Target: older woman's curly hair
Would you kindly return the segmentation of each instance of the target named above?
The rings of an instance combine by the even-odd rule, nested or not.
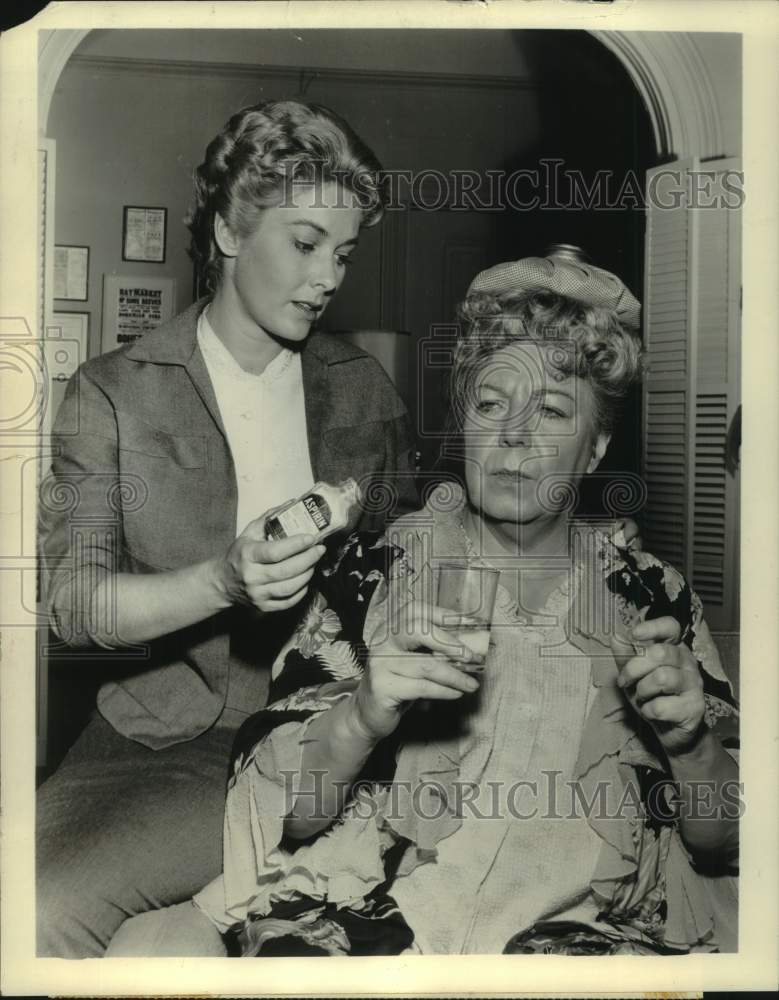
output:
[[[233,233],[244,239],[256,230],[263,209],[280,203],[293,184],[336,181],[355,195],[363,212],[363,226],[370,226],[378,222],[383,213],[385,199],[381,165],[376,157],[344,120],[324,106],[288,100],[262,103],[245,108],[233,115],[223,129],[208,145],[204,162],[197,167],[194,177],[194,204],[187,222],[191,235],[190,254],[206,287],[213,293],[221,277],[222,257],[214,238],[214,216],[219,213]]]
[[[610,433],[629,389],[641,379],[643,368],[640,342],[634,331],[624,326],[611,309],[585,303],[545,289],[524,290],[498,293],[472,292],[460,306],[461,333],[455,351],[450,387],[450,411],[449,437],[462,432],[462,420],[474,388],[474,378],[484,363],[492,354],[518,341],[546,342],[545,363],[553,376],[575,376],[586,380],[592,390],[596,406],[596,432]]]

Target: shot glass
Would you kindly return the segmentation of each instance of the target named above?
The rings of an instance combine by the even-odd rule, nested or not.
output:
[[[444,563],[439,566],[437,604],[442,608],[452,611],[451,625],[444,622],[443,628],[451,631],[458,644],[465,646],[481,659],[479,664],[457,664],[467,670],[481,670],[488,651],[491,623],[500,573],[497,569],[461,563]],[[465,616],[473,623],[464,624],[461,619]]]

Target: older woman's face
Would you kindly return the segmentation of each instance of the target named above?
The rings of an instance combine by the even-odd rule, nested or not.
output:
[[[482,364],[466,403],[464,425],[467,488],[471,504],[488,519],[524,525],[540,519],[557,517],[566,499],[566,483],[575,487],[585,473],[593,471],[605,452],[609,437],[596,431],[594,394],[586,381],[575,376],[562,377],[547,360],[562,348],[553,342],[519,342],[494,353]]]

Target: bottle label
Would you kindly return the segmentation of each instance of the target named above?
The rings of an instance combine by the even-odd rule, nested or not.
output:
[[[314,497],[308,496],[301,500],[307,511],[317,528],[317,530],[321,530],[327,526],[328,522],[323,510],[318,505]]]
[[[325,529],[329,523],[329,519],[313,496],[307,496],[286,510],[275,515],[274,519],[280,524],[284,534],[288,537],[297,534],[315,534]]]

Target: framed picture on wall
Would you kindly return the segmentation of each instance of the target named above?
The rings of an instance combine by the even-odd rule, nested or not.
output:
[[[87,359],[89,355],[88,347],[90,313],[86,312],[52,312],[51,317],[51,322],[47,329],[47,339],[56,339],[71,340],[79,344],[79,357],[77,364]],[[63,358],[57,357],[57,363],[62,362]]]
[[[48,381],[45,407],[42,419],[42,434],[48,435],[64,394],[68,381],[81,363],[89,358],[89,324],[90,314],[86,312],[52,312],[43,343],[45,369]],[[50,455],[45,447],[42,453],[45,457],[44,461],[50,461]]]
[[[54,245],[54,298],[63,300],[88,301],[89,247],[76,245]]]
[[[104,278],[101,347],[103,353],[135,340],[146,332],[166,322],[174,316],[176,308],[176,280],[168,277],[106,274]]]
[[[165,263],[167,209],[163,207],[124,206],[123,215],[122,260],[129,261]]]

